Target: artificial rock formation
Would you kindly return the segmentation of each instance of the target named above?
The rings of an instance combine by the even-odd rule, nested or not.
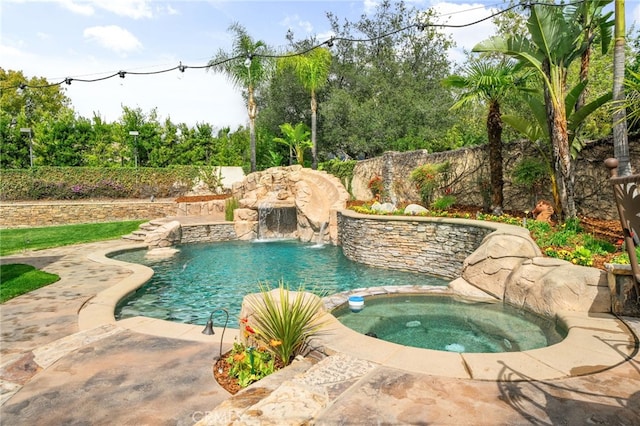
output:
[[[595,268],[581,266],[559,259],[542,257],[540,250],[523,227],[500,227],[511,231],[500,230],[489,234],[478,248],[465,260],[461,277],[450,284],[450,288],[458,294],[478,297],[477,289],[481,290],[494,297],[516,306],[525,308],[546,316],[552,316],[561,311],[600,312],[611,312],[611,297],[605,272]]]
[[[290,235],[305,242],[312,241],[319,241],[336,243],[338,234],[336,212],[345,208],[349,195],[339,179],[325,172],[307,169],[297,165],[286,167],[277,167],[250,174],[244,180],[233,185],[232,193],[239,201],[239,207],[234,214],[237,236],[246,239],[256,238],[258,232],[259,210],[266,208],[296,208],[296,226],[295,235]]]
[[[162,225],[154,230],[148,233],[145,238],[145,244],[150,248],[158,248],[169,247],[180,243],[182,238],[182,229],[179,221],[172,221]]]

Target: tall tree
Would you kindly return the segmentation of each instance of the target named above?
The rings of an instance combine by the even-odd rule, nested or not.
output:
[[[312,169],[317,169],[317,99],[316,92],[327,84],[331,63],[331,52],[325,48],[316,48],[304,54],[288,56],[282,59],[280,63],[282,67],[290,67],[294,69],[299,81],[306,90],[310,92],[311,100],[311,132],[312,154]]]
[[[568,5],[565,9],[570,19],[573,18],[580,22],[583,33],[583,42],[586,46],[581,54],[579,78],[581,82],[587,82],[589,77],[589,72],[591,59],[592,47],[598,40],[601,47],[602,55],[606,54],[610,47],[612,36],[612,29],[614,22],[611,18],[614,12],[604,13],[604,8],[613,0],[585,0],[575,5]],[[577,110],[581,108],[586,104],[587,92],[586,88],[582,92],[576,104],[575,109]]]
[[[613,67],[614,71],[613,82],[613,101],[618,103],[619,107],[614,110],[613,117],[614,126],[613,130],[614,144],[614,156],[619,160],[618,169],[618,176],[624,176],[632,174],[629,156],[629,148],[627,130],[626,108],[624,102],[625,97],[624,92],[625,58],[625,5],[624,0],[615,0],[615,19],[614,42],[614,60]]]
[[[378,3],[374,12],[355,22],[340,19],[332,14],[327,14],[336,39],[331,49],[333,56],[327,96],[320,106],[320,124],[322,136],[326,141],[322,148],[337,154],[344,152],[352,157],[370,157],[394,148],[399,140],[404,145],[426,148],[443,137],[454,122],[452,115],[448,110],[452,102],[450,92],[441,85],[441,80],[449,74],[450,64],[447,51],[453,42],[430,24],[434,17],[432,11],[419,11],[400,2],[392,3],[385,0]]]
[[[267,45],[261,40],[254,41],[242,25],[235,23],[228,28],[233,34],[232,50],[228,53],[221,49],[208,63],[209,69],[224,73],[236,87],[246,88],[247,106],[249,120],[251,160],[251,172],[256,172],[256,139],[255,120],[257,115],[256,90],[269,77],[272,66],[272,60],[266,56],[269,52]]]
[[[45,78],[39,77],[26,78],[22,71],[6,70],[0,67],[0,133],[2,137],[0,141],[0,167],[18,168],[29,167],[30,163],[30,147],[32,143],[36,143],[39,136],[35,130],[37,124],[42,122],[46,117],[55,118],[58,114],[68,112],[70,103],[69,99],[59,85],[51,85]],[[30,138],[19,130],[30,127],[31,131]]]
[[[463,71],[465,75],[452,75],[442,81],[445,86],[462,90],[451,109],[458,109],[465,105],[472,103],[487,103],[488,109],[486,123],[489,151],[490,177],[492,192],[492,208],[502,208],[504,199],[503,194],[504,181],[503,176],[502,143],[502,135],[503,125],[500,105],[506,94],[521,82],[522,78],[518,76],[516,63],[511,61],[491,62],[487,60],[470,62]]]
[[[525,66],[532,67],[543,81],[546,115],[552,149],[554,169],[556,173],[561,205],[555,207],[568,219],[576,216],[573,161],[571,156],[567,126],[567,113],[565,106],[568,66],[582,54],[585,44],[581,43],[582,29],[579,23],[565,15],[560,7],[553,5],[533,5],[527,23],[529,37],[517,35],[508,38],[495,37],[477,44],[473,50],[480,52],[500,52],[516,58]]]

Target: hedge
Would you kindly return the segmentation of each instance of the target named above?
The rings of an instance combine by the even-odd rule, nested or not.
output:
[[[190,190],[199,174],[199,168],[192,166],[176,166],[165,168],[105,168],[83,167],[41,167],[29,169],[7,169],[0,172],[0,201],[37,200],[49,199],[62,200],[100,198],[148,198],[152,196],[162,198],[181,196]]]

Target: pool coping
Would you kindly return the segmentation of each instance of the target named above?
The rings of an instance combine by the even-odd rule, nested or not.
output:
[[[311,346],[321,348],[328,353],[343,353],[389,367],[407,371],[453,378],[498,381],[549,380],[592,374],[612,368],[634,357],[639,351],[639,339],[624,322],[611,314],[568,311],[557,312],[556,318],[568,331],[567,337],[556,345],[522,352],[486,353],[458,353],[408,347],[366,336],[346,327],[327,311],[321,318],[327,323],[321,334],[311,342]],[[117,303],[147,282],[153,274],[153,270],[147,266],[128,263],[107,257],[118,252],[147,248],[144,244],[128,244],[101,250],[88,254],[89,259],[95,262],[123,267],[133,272],[111,287],[99,293],[84,304],[78,314],[78,324],[81,331],[109,324],[114,324],[135,332],[157,336],[201,342],[212,342],[212,336],[202,334],[202,326],[183,324],[140,316],[116,321],[114,314]],[[347,302],[349,294],[371,295],[426,292],[427,287],[433,291],[433,286],[400,286],[358,289],[325,298],[332,300],[324,305],[328,308]],[[238,338],[238,329],[232,328],[222,334],[221,343],[232,343]],[[217,337],[224,331],[222,327],[213,327]]]

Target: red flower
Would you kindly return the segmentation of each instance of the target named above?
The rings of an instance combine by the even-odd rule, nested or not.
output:
[[[251,334],[255,334],[255,330],[254,329],[253,330],[251,326],[247,325],[246,324],[245,329],[246,331]]]

